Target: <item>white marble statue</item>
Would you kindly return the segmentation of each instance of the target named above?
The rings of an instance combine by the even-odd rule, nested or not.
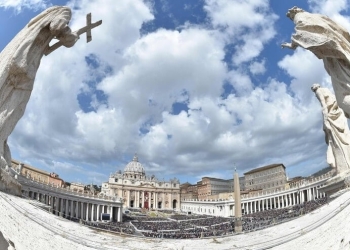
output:
[[[287,48],[294,49],[299,46],[308,50],[315,54],[318,58],[323,60],[326,71],[330,75],[336,98],[339,107],[343,109],[347,118],[350,118],[350,36],[347,30],[324,15],[309,13],[297,7],[294,7],[288,11],[287,15],[295,24],[295,32],[292,36],[291,43],[283,43],[281,48]]]
[[[311,88],[320,102],[322,107],[323,119],[324,124],[323,129],[325,133],[326,143],[328,144],[327,155],[327,163],[331,165],[334,168],[336,168],[337,174],[341,174],[350,170],[350,133],[348,125],[347,120],[342,109],[338,107],[336,99],[333,93],[329,89],[325,88],[321,88],[319,84],[313,84]]]
[[[91,25],[91,15],[87,15],[87,26],[77,31],[72,32],[68,25],[71,18],[71,10],[67,7],[55,6],[48,9],[32,19],[12,40],[3,50],[0,54],[0,167],[11,166],[11,156],[9,148],[7,144],[7,140],[19,120],[23,115],[31,94],[35,77],[43,55],[47,55],[62,45],[66,47],[72,47],[79,38],[79,35],[86,32],[88,41],[91,41],[91,29],[101,24],[102,20]],[[50,47],[49,44],[54,39],[58,39],[57,43]]]

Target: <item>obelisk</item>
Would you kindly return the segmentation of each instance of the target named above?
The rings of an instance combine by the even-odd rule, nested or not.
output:
[[[235,172],[234,177],[234,193],[235,211],[235,227],[234,229],[236,233],[241,233],[242,231],[242,216],[241,201],[240,190],[239,177],[237,172]]]

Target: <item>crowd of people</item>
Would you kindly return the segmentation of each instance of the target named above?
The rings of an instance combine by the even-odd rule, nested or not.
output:
[[[130,223],[118,222],[102,222],[82,221],[82,224],[85,225],[92,227],[93,227],[110,231],[123,233],[128,234],[133,234],[135,233],[135,229]]]
[[[265,228],[270,226],[288,221],[304,214],[309,213],[323,205],[327,202],[326,196],[325,198],[320,198],[316,200],[308,201],[304,202],[303,204],[299,204],[291,207],[278,209],[273,209],[269,210],[261,211],[255,213],[243,215],[242,220],[242,230],[246,232],[253,231]]]
[[[234,226],[235,228],[234,218],[215,217],[206,215],[195,215],[173,214],[165,216],[142,216],[138,212],[123,216],[123,222],[97,222],[81,221],[85,225],[106,230],[128,234],[135,234],[142,235],[146,237],[157,238],[162,238],[183,239],[209,237],[228,235],[234,233]],[[291,207],[261,211],[255,213],[242,215],[242,228],[244,232],[254,231],[278,224],[292,219],[307,213],[309,213],[323,205],[328,201],[325,197],[319,199],[305,202]]]

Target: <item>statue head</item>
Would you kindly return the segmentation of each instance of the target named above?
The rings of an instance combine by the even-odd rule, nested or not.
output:
[[[320,86],[318,83],[316,83],[312,85],[311,90],[314,92],[316,92],[317,89],[321,87]]]
[[[71,17],[71,11],[69,7],[63,6],[54,6],[47,9],[35,17],[31,19],[29,23],[28,22],[28,27],[32,26],[33,25],[41,20],[46,18],[46,19],[50,20],[54,19],[54,17],[60,14],[62,14],[68,17],[67,18],[69,21]]]
[[[298,13],[305,12],[304,10],[298,7],[294,6],[293,8],[289,9],[287,13],[286,12],[286,16],[292,20],[294,20],[295,15]]]

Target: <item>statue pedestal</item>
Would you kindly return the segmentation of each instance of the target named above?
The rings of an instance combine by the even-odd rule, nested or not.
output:
[[[22,191],[22,187],[20,183],[11,175],[10,171],[6,171],[6,170],[0,167],[0,191],[10,194],[18,196],[21,196],[22,194],[21,189]]]
[[[325,185],[320,188],[319,187],[319,191],[324,192],[328,198],[332,195],[343,189],[344,189],[350,186],[350,171],[343,173],[335,176],[329,179],[325,184]]]
[[[240,216],[239,218],[235,218],[234,222],[235,220],[234,229],[235,233],[242,233],[242,219]]]

